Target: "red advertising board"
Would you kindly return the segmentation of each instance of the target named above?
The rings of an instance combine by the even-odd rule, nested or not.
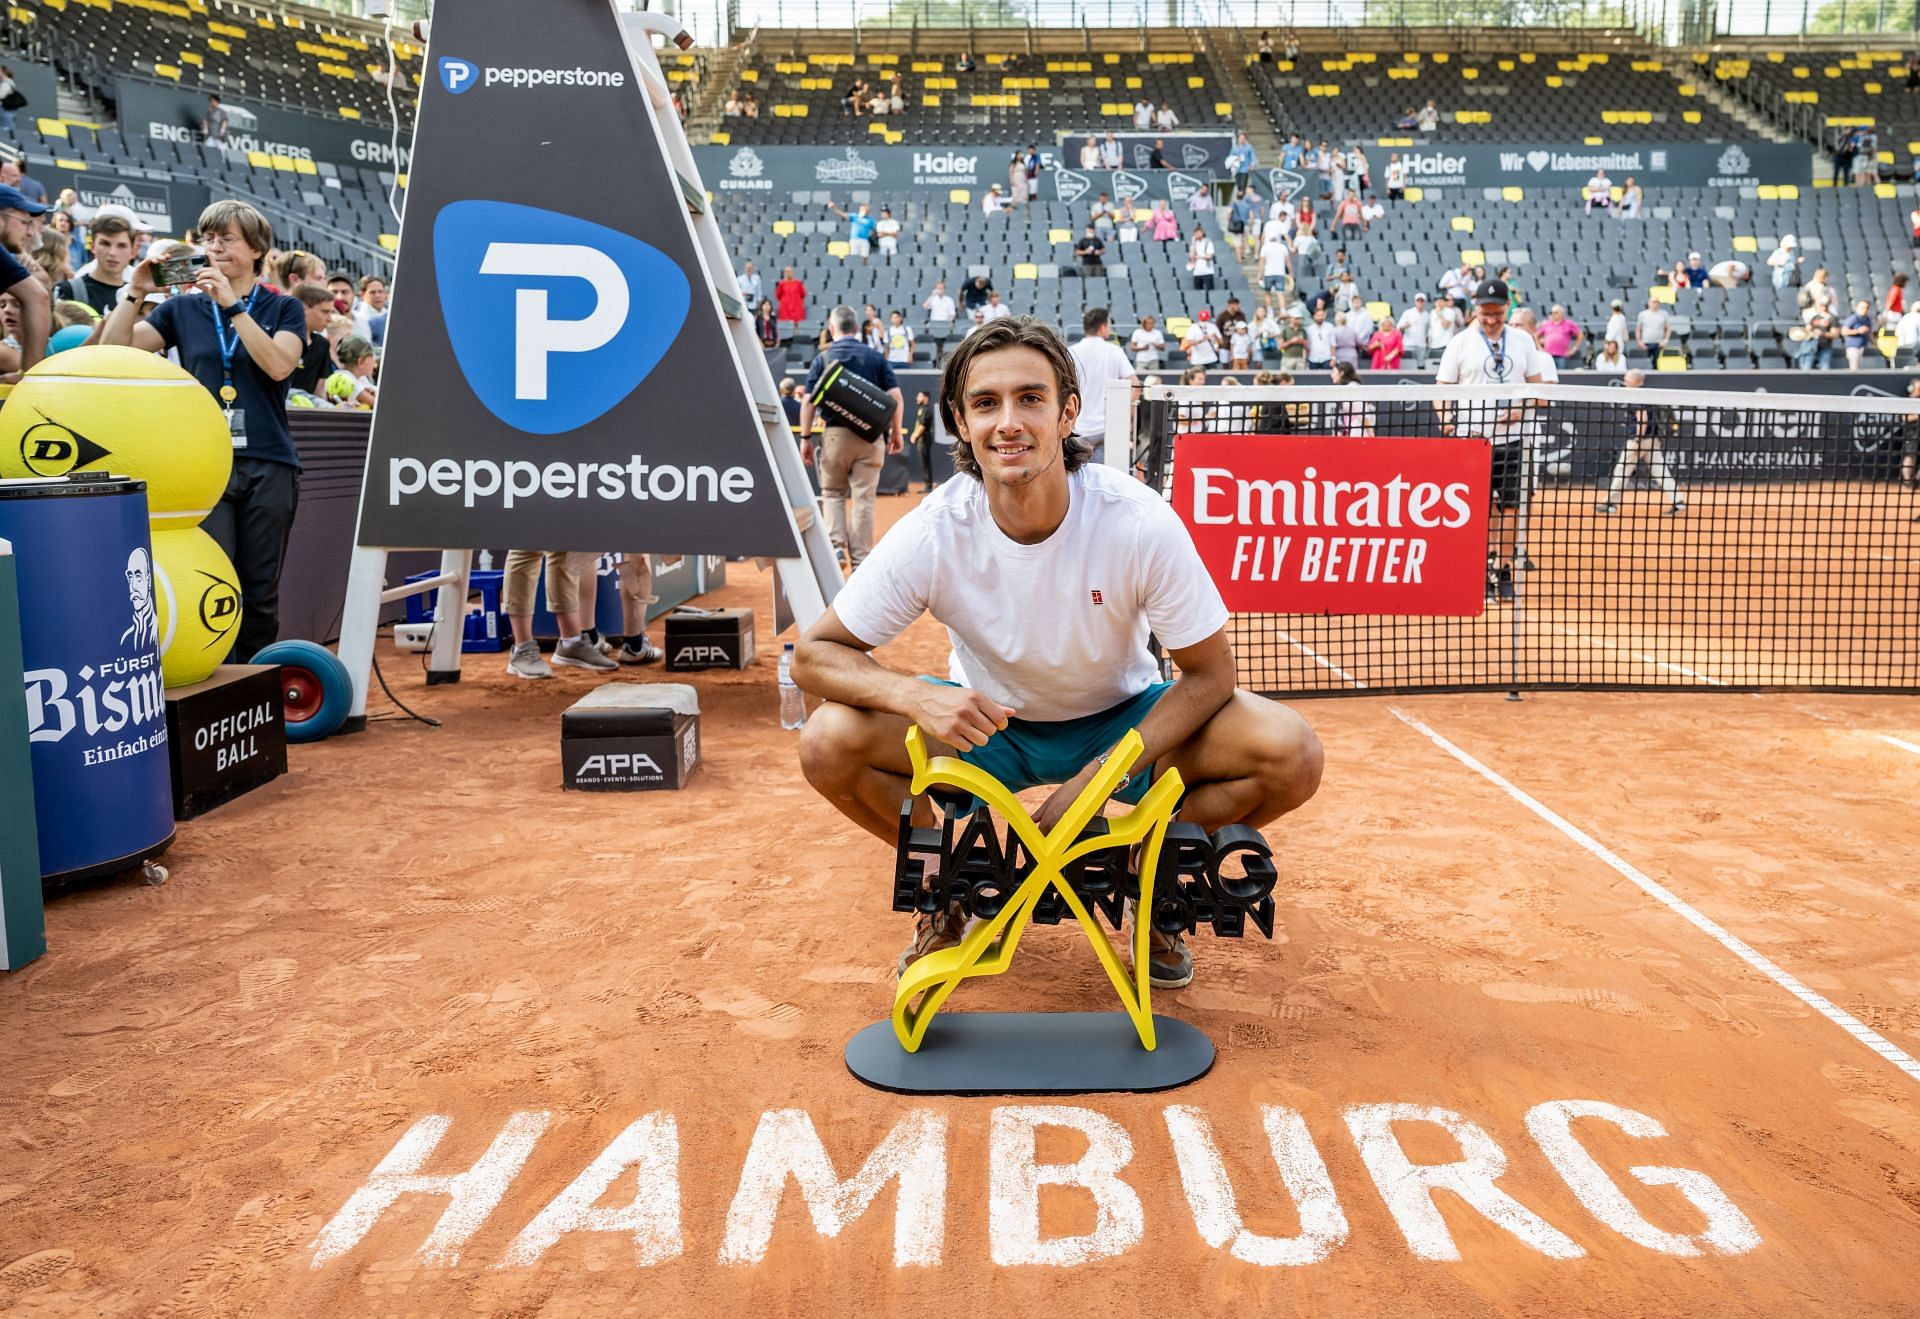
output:
[[[1176,437],[1172,500],[1231,611],[1245,612],[1474,616],[1483,612],[1491,451],[1485,439],[1202,434]]]

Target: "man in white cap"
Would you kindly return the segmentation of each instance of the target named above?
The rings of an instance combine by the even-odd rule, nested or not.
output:
[[[1414,369],[1426,369],[1429,357],[1429,330],[1430,312],[1427,294],[1421,292],[1415,294],[1412,305],[1401,314],[1397,323],[1403,339],[1403,364]]]
[[[1487,598],[1503,602],[1514,599],[1512,570],[1525,471],[1525,423],[1532,400],[1520,396],[1453,402],[1443,397],[1434,400],[1443,435],[1486,436],[1493,444],[1490,510],[1492,552],[1487,581]],[[1444,386],[1537,384],[1549,378],[1551,362],[1537,347],[1531,335],[1507,324],[1510,292],[1504,280],[1490,279],[1482,281],[1473,291],[1474,320],[1448,344],[1436,374],[1436,383]]]

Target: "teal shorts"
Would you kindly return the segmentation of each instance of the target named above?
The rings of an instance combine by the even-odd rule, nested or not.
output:
[[[1163,680],[1102,712],[1065,721],[1033,721],[1014,717],[982,747],[961,750],[958,758],[989,773],[1014,792],[1067,782],[1136,727],[1174,684]],[[1136,804],[1153,782],[1151,763],[1135,765],[1126,784],[1111,799]],[[947,680],[922,675],[921,680],[947,686],[960,686]]]

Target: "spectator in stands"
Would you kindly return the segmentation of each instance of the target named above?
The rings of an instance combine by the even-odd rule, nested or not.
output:
[[[1408,106],[1402,116],[1395,120],[1393,127],[1398,131],[1412,131],[1418,129],[1418,112],[1414,107]]]
[[[1197,188],[1187,197],[1187,207],[1191,215],[1198,216],[1212,212],[1215,208],[1210,188]]]
[[[1376,326],[1376,321],[1366,303],[1366,298],[1355,290],[1343,286],[1341,301],[1336,304],[1338,309],[1344,311],[1360,345],[1364,347],[1371,337]]]
[[[181,365],[220,401],[234,439],[233,469],[224,496],[202,525],[227,554],[240,579],[243,612],[233,658],[242,664],[278,636],[278,586],[297,500],[299,463],[286,420],[287,383],[306,349],[306,309],[297,298],[269,292],[258,284],[273,235],[265,216],[244,202],[216,201],[201,214],[195,229],[210,262],[188,289],[148,310],[147,296],[156,291],[157,271],[152,257],[132,268],[127,297],[118,304],[104,327],[102,341],[153,352],[177,349]]]
[[[1284,39],[1284,58],[1290,63],[1298,60],[1301,48],[1297,37],[1290,29]]]
[[[1242,317],[1224,324],[1227,347],[1227,355],[1234,369],[1241,370],[1247,369],[1252,359],[1254,342],[1248,322]]]
[[[1604,214],[1611,210],[1612,204],[1611,184],[1604,168],[1597,167],[1595,173],[1582,188],[1585,201],[1585,213],[1590,215],[1597,209]]]
[[[990,220],[994,215],[1011,212],[1012,202],[1003,191],[1001,183],[993,183],[990,187],[982,202],[983,215]]]
[[[1088,136],[1078,152],[1079,167],[1083,170],[1093,171],[1101,168],[1100,145],[1096,137]]]
[[[1383,219],[1386,213],[1384,205],[1372,194],[1368,192],[1362,200],[1361,213],[1363,223],[1368,229],[1373,221]]]
[[[1307,328],[1298,310],[1288,310],[1277,340],[1277,348],[1281,364],[1285,369],[1298,370],[1306,366],[1309,348]]]
[[[324,262],[314,254],[296,249],[279,253],[268,267],[280,290],[289,294],[302,284],[312,283],[331,288]],[[349,314],[352,308],[351,295],[352,284],[348,282]]]
[[[55,288],[54,297],[83,302],[103,317],[113,310],[126,283],[126,272],[134,257],[135,241],[131,225],[117,215],[106,215],[95,219],[90,228],[93,256],[92,268],[87,274],[75,276]]]
[[[1015,206],[1025,203],[1029,200],[1028,189],[1028,178],[1026,170],[1026,158],[1024,152],[1017,148],[1012,153],[1008,169],[1008,194],[1009,204]]]
[[[1310,227],[1302,227],[1295,234],[1292,245],[1294,250],[1295,261],[1294,289],[1298,290],[1305,284],[1320,280],[1324,266],[1321,244]]]
[[[743,96],[742,106],[744,117],[756,120],[759,116],[759,107],[756,93],[751,89],[747,89]]]
[[[1156,139],[1149,152],[1148,161],[1148,169],[1165,169],[1169,167],[1164,151],[1164,140]]]
[[[1797,274],[1797,270],[1803,259],[1798,253],[1796,236],[1790,233],[1782,236],[1774,251],[1769,256],[1766,263],[1770,270],[1772,286],[1777,289],[1789,287]]]
[[[1350,312],[1343,309],[1335,312],[1333,316],[1333,354],[1335,362],[1346,362],[1358,368],[1360,353],[1365,347],[1369,336],[1361,334],[1361,326],[1355,323]]]
[[[1257,155],[1244,131],[1238,134],[1236,143],[1225,159],[1225,167],[1233,179],[1236,190],[1244,190],[1249,186],[1250,176],[1258,167]]]
[[[1904,272],[1896,272],[1892,277],[1881,314],[1881,324],[1892,326],[1897,323],[1906,311],[1906,290],[1911,278]]]
[[[1342,148],[1334,147],[1329,155],[1326,173],[1327,187],[1327,195],[1335,205],[1337,210],[1338,203],[1343,200],[1349,191],[1350,177],[1346,152]]]
[[[1797,345],[1794,354],[1795,365],[1804,370],[1830,369],[1834,342],[1842,334],[1837,318],[1822,305],[1808,307],[1803,324],[1789,331],[1789,336]]]
[[[1856,143],[1852,182],[1854,186],[1872,185],[1879,182],[1878,138],[1876,129],[1870,127],[1856,128]]]
[[[1165,334],[1157,327],[1157,318],[1150,313],[1143,316],[1140,323],[1129,340],[1129,348],[1133,351],[1135,364],[1140,372],[1148,372],[1159,368],[1165,360]]]
[[[1102,139],[1100,145],[1100,167],[1108,171],[1121,169],[1124,164],[1124,155],[1122,147],[1110,129]]]
[[[765,295],[760,274],[756,271],[753,261],[747,259],[737,277],[737,283],[743,298],[749,305],[757,304]]]
[[[1365,230],[1370,228],[1362,213],[1362,205],[1357,193],[1347,192],[1334,208],[1334,222],[1342,242],[1356,242]]]
[[[1404,337],[1395,320],[1389,314],[1379,322],[1364,345],[1370,355],[1371,370],[1397,370],[1401,369],[1405,347]]]
[[[1120,347],[1112,342],[1109,311],[1102,307],[1091,307],[1083,314],[1083,338],[1068,349],[1076,368],[1081,406],[1075,429],[1080,438],[1092,447],[1091,463],[1103,463],[1107,421],[1107,387],[1111,381],[1122,380],[1137,384],[1135,368]]]
[[[849,255],[859,257],[863,266],[870,264],[872,242],[877,232],[877,221],[872,217],[870,203],[859,203],[856,210],[851,213],[828,201],[827,209],[849,223],[848,240]]]
[[[76,225],[71,210],[61,207],[49,212],[48,225],[61,233],[68,243],[70,262],[77,268],[88,260],[84,227]]]
[[[201,121],[200,128],[206,141],[217,146],[226,146],[230,132],[229,117],[221,102],[221,98],[217,95],[208,95],[208,105],[207,112]]]
[[[804,319],[807,294],[805,283],[797,278],[792,265],[784,266],[782,276],[775,286],[775,298],[779,319],[789,324],[794,324]]]
[[[755,324],[756,338],[764,348],[773,349],[781,344],[784,336],[772,300],[762,297],[758,303],[755,314]]]
[[[1216,249],[1202,224],[1195,224],[1192,231],[1186,268],[1192,274],[1194,290],[1210,290],[1215,287],[1216,263]]]
[[[1909,216],[1910,231],[1912,242],[1916,247],[1920,247],[1920,202],[1917,202],[1914,209]]]
[[[891,263],[891,258],[898,254],[900,236],[902,229],[900,222],[893,216],[889,206],[883,205],[874,230],[880,253]]]
[[[891,395],[894,405],[883,450],[879,439],[868,440],[849,428],[829,423],[823,435],[818,467],[823,515],[830,542],[846,558],[849,571],[858,569],[874,545],[874,512],[878,484],[886,453],[902,453],[902,394],[890,365],[858,340],[858,318],[850,306],[834,306],[827,321],[832,343],[810,366],[801,414],[802,462],[814,462],[811,432],[819,383],[829,365],[837,365]]]
[[[13,71],[6,65],[0,63],[0,131],[10,138],[17,133],[16,112],[27,105],[27,98],[18,89]]]
[[[1083,235],[1075,245],[1074,253],[1079,263],[1079,272],[1084,278],[1104,273],[1104,253],[1107,245],[1099,236],[1093,224],[1089,223],[1085,226]]]
[[[906,324],[903,310],[896,309],[889,313],[888,323],[884,330],[884,355],[889,364],[896,366],[910,366],[913,360],[916,337],[914,331]]]
[[[1422,108],[1418,116],[1418,128],[1423,133],[1432,133],[1438,130],[1439,116],[1434,100],[1429,99]]]
[[[1703,289],[1708,285],[1709,275],[1701,253],[1695,251],[1688,254],[1685,267],[1686,287],[1693,289]]]
[[[798,439],[798,429],[801,412],[802,400],[795,381],[790,377],[782,377],[777,388],[783,411],[786,417],[789,428]]]
[[[1415,294],[1412,304],[1403,311],[1395,323],[1400,333],[1403,357],[1412,359],[1406,364],[1414,369],[1425,369],[1428,361],[1431,312],[1427,295],[1422,292]]]
[[[340,315],[347,316],[351,314],[354,298],[355,280],[346,273],[337,273],[327,278],[327,287],[334,293],[336,309]]]
[[[374,330],[375,320],[380,319],[382,332],[379,337],[384,338],[384,316],[387,310],[388,288],[385,278],[369,274],[360,279],[360,296],[351,315],[355,332],[372,343],[378,342]]]
[[[1656,276],[1656,285],[1663,278],[1668,285],[1677,290],[1684,290],[1690,288],[1690,279],[1685,261],[1677,259],[1670,271],[1662,272]]]
[[[978,310],[982,313],[982,323],[989,323],[1012,315],[1011,308],[1001,302],[1000,296],[997,291],[990,291],[985,305]]]
[[[1292,132],[1280,152],[1280,168],[1298,173],[1302,169],[1306,154],[1306,147],[1302,144],[1299,132]]]
[[[742,117],[743,111],[738,89],[729,92],[722,111],[724,118]]]
[[[1547,319],[1540,324],[1538,335],[1539,344],[1558,366],[1565,368],[1586,339],[1585,331],[1566,311],[1564,306],[1556,304],[1551,307]]]
[[[937,280],[932,292],[922,305],[927,313],[929,324],[950,323],[956,318],[956,307],[954,301],[947,291],[944,280]]]
[[[71,279],[74,273],[69,258],[66,240],[57,231],[43,228],[38,235],[37,244],[31,253],[32,263],[39,270],[47,287],[52,288]]]
[[[340,342],[335,354],[341,369],[327,384],[329,397],[340,406],[368,409],[373,407],[377,394],[373,381],[378,361],[371,342],[357,335],[349,335]],[[336,385],[336,379],[342,374],[347,378]]]
[[[994,296],[993,286],[986,275],[977,275],[963,288],[961,302],[968,311],[983,309]]]
[[[0,160],[0,185],[11,187],[30,200],[45,208],[49,202],[45,187],[37,180],[27,175],[24,170],[24,157],[20,161]],[[36,241],[39,227],[36,223]]]
[[[1134,106],[1133,123],[1135,129],[1142,131],[1151,129],[1153,110],[1151,102],[1143,96]]]
[[[1259,35],[1257,45],[1257,59],[1262,65],[1271,66],[1275,61],[1274,47],[1269,32],[1263,31]]]
[[[51,300],[47,287],[30,266],[15,258],[29,256],[38,242],[45,205],[27,198],[12,186],[0,185],[0,248],[0,292],[11,294],[19,304],[20,361],[16,370],[25,371],[44,358],[51,321]]]
[[[861,341],[884,357],[887,343],[883,325],[877,316],[870,314],[862,319]]]
[[[1375,411],[1372,404],[1364,401],[1338,403],[1336,410],[1336,427],[1339,433],[1353,437],[1369,437],[1375,434]],[[1361,384],[1359,369],[1355,364],[1343,360],[1335,362],[1331,370],[1331,381],[1336,386],[1352,387]]]
[[[1603,374],[1614,375],[1623,375],[1628,369],[1620,341],[1609,338],[1603,341],[1600,353],[1593,358],[1590,369]]]
[[[971,73],[976,67],[972,51],[962,51],[954,65],[955,73]]]
[[[1209,309],[1203,308],[1197,311],[1182,339],[1182,349],[1192,368],[1207,368],[1219,364],[1223,339]]]
[[[1292,251],[1284,236],[1277,231],[1268,235],[1261,244],[1259,252],[1262,274],[1261,278],[1262,288],[1271,292],[1284,290],[1292,284]]]
[[[1101,192],[1093,206],[1089,216],[1089,223],[1103,242],[1112,242],[1115,231],[1115,215],[1113,206],[1106,192]]]
[[[1252,244],[1248,232],[1253,220],[1254,213],[1250,190],[1240,188],[1229,205],[1226,225],[1229,244],[1236,260],[1242,259],[1242,243]]]
[[[1908,57],[1905,67],[1905,75],[1904,89],[1909,95],[1920,91],[1920,50]]]
[[[1249,329],[1256,354],[1262,359],[1277,353],[1282,322],[1270,296],[1262,294]]]
[[[1601,340],[1617,342],[1623,351],[1628,343],[1629,329],[1623,302],[1615,298],[1610,304],[1610,313]]]
[[[1178,126],[1180,121],[1168,102],[1163,100],[1154,116],[1154,125],[1156,129],[1163,132],[1172,130]]]
[[[1646,308],[1639,313],[1635,322],[1635,339],[1640,348],[1651,355],[1657,356],[1670,342],[1672,333],[1671,316],[1665,305],[1657,295],[1649,293]]]
[[[1165,242],[1177,241],[1179,235],[1179,221],[1166,200],[1161,199],[1154,202],[1149,221],[1149,235],[1154,241]]]
[[[1751,281],[1753,274],[1752,268],[1746,263],[1733,258],[1729,258],[1716,263],[1706,270],[1706,281],[1714,286],[1725,289],[1733,288]]]
[[[1311,320],[1305,327],[1306,346],[1305,350],[1306,364],[1309,370],[1329,370],[1335,357],[1336,343],[1336,326],[1329,322],[1328,310],[1324,305],[1312,308]]]
[[[1920,305],[1908,309],[1901,317],[1895,327],[1896,346],[1900,348],[1920,348]]]
[[[1463,260],[1458,268],[1450,268],[1438,281],[1438,292],[1442,301],[1452,302],[1456,307],[1463,307],[1472,286],[1472,264]]]
[[[897,116],[905,112],[905,87],[902,75],[896,70],[891,80],[888,93],[888,110],[890,115]]]
[[[1873,332],[1874,324],[1870,302],[1862,299],[1855,302],[1852,311],[1841,323],[1840,327],[1848,371],[1859,371]]]
[[[1615,211],[1616,218],[1623,221],[1640,218],[1643,202],[1643,190],[1633,176],[1627,176],[1623,187],[1621,200]]]
[[[317,396],[334,368],[331,344],[326,334],[336,313],[331,295],[324,285],[308,283],[294,289],[293,294],[304,308],[306,342],[299,362],[288,379],[289,389]]]
[[[1832,311],[1836,305],[1837,297],[1829,283],[1826,267],[1817,267],[1812,278],[1802,288],[1797,300],[1799,305],[1804,308],[1815,308]]]
[[[1455,336],[1460,332],[1464,324],[1464,317],[1458,305],[1450,299],[1444,297],[1436,299],[1429,317],[1428,334],[1428,352],[1435,357],[1442,355]]]

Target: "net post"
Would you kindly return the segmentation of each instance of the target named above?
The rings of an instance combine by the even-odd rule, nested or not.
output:
[[[1533,434],[1524,422],[1521,440],[1521,481],[1520,502],[1516,514],[1515,548],[1511,570],[1514,594],[1510,616],[1509,689],[1506,695],[1508,701],[1517,702],[1522,699],[1520,688],[1521,643],[1526,601],[1526,577],[1528,521],[1536,469],[1536,448]]]

